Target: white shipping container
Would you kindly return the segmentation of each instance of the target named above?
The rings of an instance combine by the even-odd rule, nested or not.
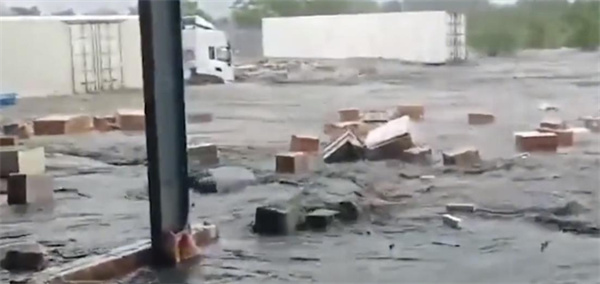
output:
[[[142,87],[142,77],[139,24],[136,16],[42,16],[40,17],[0,17],[0,89],[16,92],[21,97],[91,93],[103,91]]]
[[[422,12],[380,13],[372,14],[342,15],[311,16],[276,18],[266,18],[262,20],[263,42],[263,53],[265,57],[278,58],[304,58],[327,59],[363,58],[376,58],[393,59],[411,62],[430,64],[441,64],[453,61],[465,60],[467,56],[465,30],[466,20],[464,15],[440,11]]]

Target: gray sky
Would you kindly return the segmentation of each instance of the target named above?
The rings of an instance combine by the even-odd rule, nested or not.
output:
[[[82,13],[103,8],[109,8],[114,10],[126,12],[128,7],[136,5],[137,1],[135,0],[0,0],[0,2],[9,6],[16,6],[27,7],[36,6],[43,12],[49,13],[64,10],[71,8],[77,12]],[[227,16],[229,7],[235,0],[198,0],[205,11],[215,17],[220,17]],[[492,0],[492,2],[506,4],[514,3],[517,0]],[[379,2],[383,2],[383,0],[378,0]]]

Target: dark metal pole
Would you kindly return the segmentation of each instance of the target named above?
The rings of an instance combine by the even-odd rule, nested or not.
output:
[[[174,257],[168,253],[164,236],[169,232],[178,232],[184,229],[188,221],[189,197],[187,182],[187,163],[184,94],[180,0],[138,0],[141,37],[143,70],[146,131],[146,141],[148,161],[148,173],[152,248],[154,260],[157,265],[171,265]]]

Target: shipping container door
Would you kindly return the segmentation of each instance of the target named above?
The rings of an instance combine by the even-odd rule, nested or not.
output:
[[[93,29],[91,24],[85,23],[69,24],[71,40],[72,72],[73,90],[75,94],[93,93],[98,91],[98,83],[96,80],[96,72],[94,56],[94,52]]]
[[[448,33],[447,37],[448,53],[448,61],[454,62],[466,60],[467,59],[466,36],[466,19],[463,14],[455,13],[447,13],[448,25]]]
[[[106,91],[110,91],[120,89],[123,83],[122,68],[121,47],[119,31],[120,23],[110,22],[105,23],[100,23],[96,24],[97,30],[97,34],[96,32],[98,50],[96,51],[98,55],[98,72],[101,90]]]
[[[77,94],[102,92],[120,89],[123,85],[122,66],[122,54],[120,38],[120,22],[87,22],[85,23],[71,23],[69,26],[71,39],[73,92]]]

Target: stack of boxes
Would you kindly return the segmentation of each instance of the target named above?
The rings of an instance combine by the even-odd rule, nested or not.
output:
[[[0,146],[0,194],[7,194],[7,203],[10,205],[19,205],[35,203],[44,203],[53,201],[53,180],[51,176],[45,174],[45,152],[43,147],[32,147],[17,145],[18,143],[14,141],[14,145],[4,146]]]
[[[314,167],[319,151],[319,138],[317,137],[309,136],[293,135],[291,139],[289,152],[281,153],[276,156],[276,172],[284,174],[301,174],[309,172]]]

